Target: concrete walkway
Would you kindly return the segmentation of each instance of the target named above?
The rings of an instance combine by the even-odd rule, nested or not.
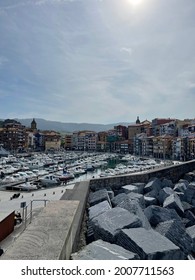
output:
[[[72,249],[73,238],[72,237],[72,229],[74,221],[75,214],[79,205],[79,201],[66,201],[52,201],[47,204],[47,207],[45,207],[40,211],[35,219],[28,226],[24,232],[18,236],[16,240],[12,240],[14,241],[0,258],[0,259],[5,260],[38,260],[36,259],[46,260],[69,259]]]

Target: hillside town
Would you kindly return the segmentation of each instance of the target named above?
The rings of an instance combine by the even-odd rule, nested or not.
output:
[[[72,133],[63,133],[55,131],[51,131],[39,130],[37,122],[33,119],[31,123],[31,127],[26,127],[19,122],[13,119],[7,119],[1,122],[0,129],[0,145],[1,153],[12,153],[38,151],[54,151],[62,149],[69,150],[79,151],[114,152],[124,154],[132,154],[136,156],[149,157],[164,159],[187,161],[195,158],[195,119],[187,119],[181,120],[170,118],[156,118],[151,121],[145,120],[141,122],[138,116],[136,122],[127,126],[121,125],[114,126],[112,130],[98,132],[85,130],[79,131],[75,131]]]

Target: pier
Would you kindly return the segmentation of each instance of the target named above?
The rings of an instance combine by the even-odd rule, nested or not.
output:
[[[52,259],[70,259],[72,253],[76,252],[81,241],[82,233],[82,225],[84,221],[85,211],[87,204],[89,192],[99,190],[106,187],[110,188],[114,191],[119,190],[122,186],[138,182],[146,183],[151,177],[166,178],[176,182],[186,174],[194,170],[195,170],[195,160],[172,166],[162,168],[155,171],[146,171],[145,173],[133,175],[122,175],[113,177],[105,178],[92,179],[89,181],[76,183],[73,189],[66,191],[61,197],[60,201],[49,202],[46,207],[42,209],[38,215],[33,219],[31,224],[27,226],[26,230],[19,235],[17,239],[12,243],[0,258],[1,259],[43,259],[47,260]],[[39,249],[41,245],[42,250]]]

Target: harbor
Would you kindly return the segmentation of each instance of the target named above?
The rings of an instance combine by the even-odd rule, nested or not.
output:
[[[34,219],[49,203],[59,201],[65,196],[67,191],[74,191],[76,184],[84,183],[80,190],[85,193],[87,189],[83,189],[86,183],[96,180],[101,180],[105,178],[113,178],[114,181],[121,176],[140,175],[148,172],[157,170],[169,166],[174,166],[178,162],[162,161],[151,159],[143,159],[129,155],[123,155],[111,153],[91,153],[60,152],[53,154],[38,153],[21,157],[21,155],[17,156],[10,156],[6,158],[1,158],[1,171],[4,175],[0,182],[0,204],[1,222],[10,212],[15,214],[20,213],[21,221],[15,224],[13,232],[1,241],[1,246],[5,252]],[[21,174],[24,176],[21,180],[16,176]],[[36,169],[31,167],[36,163]],[[15,179],[15,181],[9,181],[10,178]],[[51,179],[52,182],[46,182]]]

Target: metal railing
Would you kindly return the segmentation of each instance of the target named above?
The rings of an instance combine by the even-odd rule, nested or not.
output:
[[[44,207],[46,207],[46,205],[49,200],[47,199],[34,199],[36,200],[31,200],[29,204],[22,208],[23,209],[22,214],[22,219],[24,226],[24,230],[25,230],[27,226],[27,222],[29,218],[29,225],[32,221],[33,213],[33,202],[41,201],[44,202]],[[30,207],[29,213],[27,213],[29,208]]]

